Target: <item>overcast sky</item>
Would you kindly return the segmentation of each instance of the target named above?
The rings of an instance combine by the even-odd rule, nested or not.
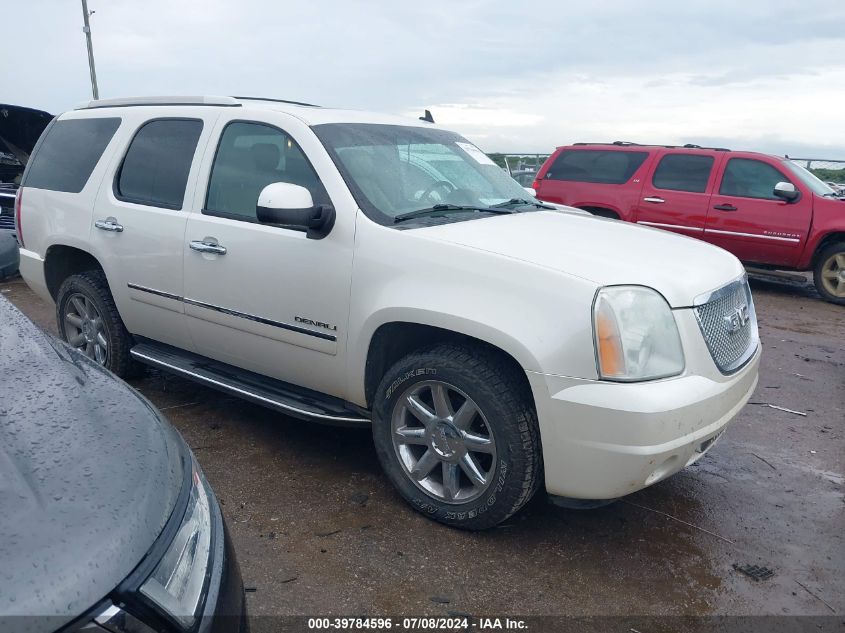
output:
[[[694,0],[517,2],[502,0],[307,0],[89,0],[101,97],[164,94],[258,95],[418,116],[428,107],[438,122],[465,134],[486,151],[548,151],[556,146],[582,140],[712,144],[784,154],[845,159],[845,0]],[[91,97],[79,0],[16,0],[4,9],[4,59],[0,85],[0,102],[28,105],[57,113]]]

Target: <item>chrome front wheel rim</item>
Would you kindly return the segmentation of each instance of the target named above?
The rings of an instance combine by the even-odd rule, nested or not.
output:
[[[821,275],[822,283],[826,291],[833,296],[839,298],[845,298],[845,253],[835,253],[824,262],[821,271]]]
[[[105,365],[108,359],[108,343],[107,334],[102,317],[93,302],[87,297],[80,293],[75,293],[70,296],[65,304],[64,325],[65,340],[73,347],[81,351],[87,356],[101,365]]]
[[[496,462],[496,447],[494,435],[484,415],[476,403],[460,389],[446,382],[430,380],[417,383],[408,388],[398,399],[392,413],[391,434],[394,449],[405,475],[419,488],[429,496],[444,503],[461,504],[476,500],[486,492],[494,478]]]

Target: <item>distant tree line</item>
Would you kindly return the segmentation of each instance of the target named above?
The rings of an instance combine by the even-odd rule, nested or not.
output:
[[[538,169],[542,164],[542,158],[538,164],[537,159],[537,155],[523,155],[507,154],[511,169],[516,169],[518,164],[522,162],[528,166],[536,166]],[[491,153],[487,155],[495,163],[502,168],[506,168],[505,154],[499,153]]]
[[[826,182],[845,183],[845,168],[841,169],[813,168],[809,170],[820,179]]]

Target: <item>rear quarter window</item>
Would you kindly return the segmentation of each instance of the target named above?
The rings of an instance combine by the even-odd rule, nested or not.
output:
[[[629,181],[632,176],[648,157],[648,152],[589,150],[564,150],[556,159],[547,172],[545,178],[553,180],[609,184],[623,184]]]
[[[29,162],[28,167],[21,186],[71,193],[79,193],[84,188],[94,169],[121,122],[121,118],[85,118],[54,121],[45,131]]]

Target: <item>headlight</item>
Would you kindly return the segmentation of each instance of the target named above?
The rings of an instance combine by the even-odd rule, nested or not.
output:
[[[211,534],[212,529],[209,497],[204,480],[195,466],[192,473],[193,485],[184,518],[173,540],[153,572],[140,588],[140,592],[186,628],[193,626],[202,602],[207,572],[210,560]]]
[[[684,358],[679,334],[671,309],[663,297],[652,289],[640,286],[614,286],[601,289],[596,296],[593,313],[596,352],[599,374],[602,379],[621,381],[637,381],[661,378],[680,374],[684,367]]]

